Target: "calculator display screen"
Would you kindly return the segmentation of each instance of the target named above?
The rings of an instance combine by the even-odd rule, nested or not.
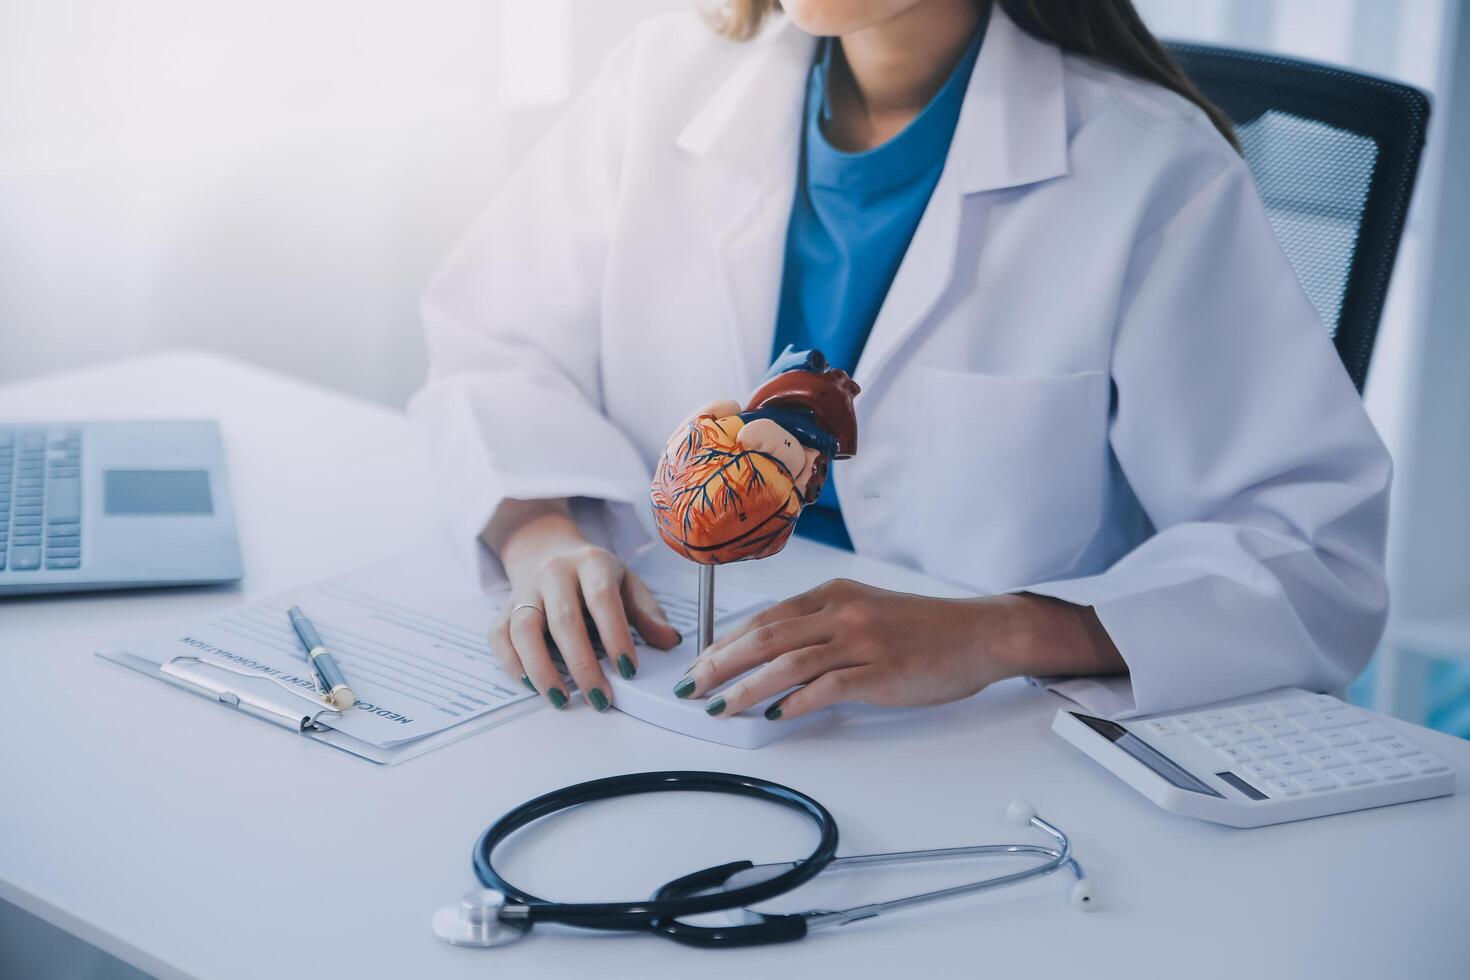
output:
[[[1113,722],[1071,711],[1072,716],[1112,743],[1158,776],[1177,788],[1223,799],[1222,794],[1197,779],[1184,769],[1121,726]]]

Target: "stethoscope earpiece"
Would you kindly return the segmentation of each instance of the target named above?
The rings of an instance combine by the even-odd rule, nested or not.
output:
[[[504,920],[501,915],[506,902],[505,895],[498,890],[486,888],[477,888],[467,892],[459,902],[442,907],[432,917],[432,928],[435,936],[442,941],[454,945],[482,948],[504,945],[524,937],[530,929],[528,924]]]
[[[1028,827],[1039,811],[1029,802],[1022,799],[1016,799],[1011,801],[1007,808],[1006,814],[1007,818],[1012,824],[1022,827]]]

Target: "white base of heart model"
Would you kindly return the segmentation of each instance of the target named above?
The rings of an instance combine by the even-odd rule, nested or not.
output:
[[[830,709],[791,719],[767,720],[763,713],[777,697],[762,702],[735,716],[710,716],[705,712],[706,696],[683,700],[674,695],[673,688],[685,674],[696,655],[696,638],[688,634],[684,643],[668,652],[644,648],[640,650],[638,672],[627,681],[612,670],[605,670],[613,691],[615,708],[650,724],[689,736],[734,747],[754,749],[783,738],[830,716]],[[748,615],[755,610],[743,610],[741,615]]]

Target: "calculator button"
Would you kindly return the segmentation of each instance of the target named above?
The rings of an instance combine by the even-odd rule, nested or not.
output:
[[[1417,754],[1421,751],[1418,747],[1400,738],[1395,738],[1374,744],[1386,754],[1392,757],[1405,757]]]
[[[1299,784],[1310,792],[1319,792],[1335,788],[1339,785],[1337,780],[1328,772],[1312,772],[1296,777]]]
[[[1287,756],[1273,760],[1272,765],[1282,774],[1294,775],[1312,772],[1312,766],[1302,758],[1294,756]]]
[[[1279,737],[1299,733],[1299,727],[1293,722],[1280,719],[1272,719],[1256,723],[1257,729],[1268,736]]]
[[[1344,727],[1366,720],[1366,716],[1361,712],[1350,709],[1340,708],[1301,717],[1298,721],[1302,728],[1307,731],[1316,731]]]
[[[1417,755],[1407,757],[1402,760],[1409,768],[1418,774],[1425,775],[1439,773],[1448,770],[1448,765],[1436,757],[1421,753]]]
[[[1209,727],[1195,715],[1181,715],[1169,719],[1176,727],[1179,730],[1183,732],[1197,732]]]
[[[1307,713],[1312,710],[1298,700],[1294,700],[1271,702],[1270,705],[1280,716],[1289,717],[1299,716]]]
[[[1314,735],[1308,734],[1298,734],[1284,737],[1279,740],[1281,745],[1290,752],[1302,753],[1323,747],[1323,743]]]
[[[1205,745],[1211,747],[1219,747],[1227,744],[1227,740],[1221,735],[1213,731],[1200,731],[1195,734],[1196,738]]]
[[[1321,694],[1306,697],[1302,700],[1306,705],[1314,710],[1329,710],[1341,707],[1343,703],[1338,699],[1329,695]]]
[[[1352,786],[1365,785],[1376,781],[1377,777],[1365,768],[1357,766],[1350,766],[1336,770],[1334,774],[1347,785]]]
[[[1348,760],[1337,751],[1328,749],[1305,753],[1304,758],[1320,769],[1325,769],[1347,765]]]
[[[1334,747],[1342,747],[1359,743],[1359,737],[1349,729],[1333,729],[1320,732],[1318,736],[1326,745]]]
[[[1270,759],[1285,755],[1286,751],[1276,741],[1267,739],[1260,739],[1244,743],[1239,746],[1250,753],[1252,757],[1259,759]]]
[[[1152,734],[1162,736],[1175,734],[1175,729],[1168,721],[1162,720],[1149,720],[1144,723],[1145,728]]]
[[[1368,763],[1367,768],[1381,778],[1388,780],[1402,778],[1410,775],[1410,769],[1400,761],[1390,759]]]
[[[1372,720],[1371,716],[1362,710],[1351,706],[1342,705],[1335,709],[1319,712],[1317,716],[1331,718],[1334,722],[1334,727],[1340,726],[1361,724]]]
[[[1354,726],[1352,730],[1364,741],[1371,742],[1390,739],[1396,736],[1385,726],[1376,722],[1370,722],[1366,724]]]
[[[1216,732],[1231,742],[1236,743],[1254,740],[1259,738],[1259,734],[1251,726],[1235,724],[1226,726],[1216,729]]]
[[[1384,754],[1371,744],[1358,744],[1344,747],[1341,752],[1355,764],[1362,764],[1385,759]]]
[[[1293,779],[1277,777],[1266,781],[1265,785],[1273,797],[1291,797],[1300,795],[1301,788],[1297,781]]]
[[[1269,763],[1256,761],[1243,764],[1240,770],[1249,778],[1259,781],[1265,781],[1275,777],[1277,772]]]
[[[1235,745],[1228,745],[1218,749],[1219,754],[1233,763],[1243,763],[1251,760],[1251,755],[1243,747]]]
[[[1198,717],[1206,724],[1215,728],[1238,724],[1241,720],[1234,712],[1222,709],[1214,711],[1201,713]]]
[[[1254,704],[1240,707],[1236,709],[1244,721],[1262,722],[1276,718],[1276,712],[1265,704]]]

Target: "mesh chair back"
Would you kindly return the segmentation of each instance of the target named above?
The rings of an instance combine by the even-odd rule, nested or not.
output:
[[[1413,87],[1321,64],[1213,46],[1169,42],[1166,47],[1205,96],[1230,116],[1279,240],[1304,289],[1331,334],[1340,357],[1359,392],[1364,386],[1386,293],[1411,198],[1429,116],[1428,96]]]

